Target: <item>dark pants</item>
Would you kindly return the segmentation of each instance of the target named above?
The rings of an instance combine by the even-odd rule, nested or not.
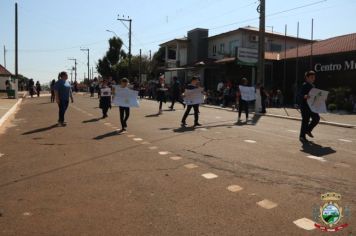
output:
[[[163,101],[159,101],[159,110],[162,110],[162,107]]]
[[[121,125],[123,129],[127,127],[127,121],[129,117],[130,113],[130,108],[128,107],[120,107],[122,106],[119,107],[120,113],[120,117]]]
[[[186,105],[184,104],[182,99],[178,96],[173,96],[172,99],[172,103],[170,107],[172,110],[174,108],[174,104],[177,102],[178,102],[184,106]]]
[[[194,123],[196,124],[198,123],[199,115],[199,104],[195,104],[197,105],[188,105],[186,110],[184,114],[182,119],[182,123],[185,124],[186,122],[186,120],[192,108],[194,109]]]
[[[261,103],[262,107],[261,113],[266,113],[266,100],[267,99],[263,98],[261,100],[262,105]]]
[[[249,111],[248,106],[248,102],[241,99],[240,98],[239,107],[239,112],[238,116],[239,120],[241,118],[241,114],[244,109],[246,115],[246,119],[248,119],[248,115]]]
[[[320,118],[319,114],[312,112],[309,107],[301,107],[302,122],[301,126],[300,137],[306,138],[305,137],[306,133],[311,132],[316,127],[320,120]],[[311,123],[310,121],[311,118]]]
[[[51,90],[51,102],[54,103],[55,101],[55,94],[54,90]]]
[[[58,104],[59,110],[59,117],[58,121],[59,123],[63,123],[64,121],[64,119],[65,113],[68,107],[69,103],[69,101],[65,100],[60,100],[60,103]]]

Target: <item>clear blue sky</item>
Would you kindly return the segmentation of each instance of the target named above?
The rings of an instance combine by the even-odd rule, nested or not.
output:
[[[73,64],[68,58],[73,57],[78,59],[78,78],[82,79],[87,70],[86,63],[86,53],[79,50],[82,46],[90,48],[90,64],[95,67],[97,60],[103,56],[108,47],[107,40],[113,34],[106,32],[106,29],[113,30],[123,39],[124,43],[128,45],[127,29],[117,19],[117,14],[129,16],[133,19],[133,54],[138,54],[140,47],[145,55],[149,50],[156,51],[159,44],[172,38],[185,36],[188,30],[199,27],[210,29],[209,35],[213,35],[248,25],[258,26],[257,0],[155,0],[151,1],[143,0],[70,0],[19,0],[19,72],[27,76],[45,83],[56,77],[59,71],[68,70]],[[288,34],[296,35],[297,22],[300,21],[300,37],[310,38],[311,19],[314,18],[315,28],[314,39],[324,39],[339,35],[347,34],[356,32],[356,0],[300,0],[296,1],[276,0],[266,0],[266,26],[274,26],[274,31],[284,32],[284,25],[288,24]],[[14,0],[0,0],[0,41],[1,51],[0,64],[3,64],[3,45],[7,46],[7,68],[14,73]],[[274,15],[275,13],[313,3],[313,5]]]

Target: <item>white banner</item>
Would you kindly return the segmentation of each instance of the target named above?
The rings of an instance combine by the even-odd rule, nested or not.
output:
[[[307,101],[308,104],[311,110],[315,113],[327,113],[326,102],[329,92],[327,91],[322,90],[314,88],[309,92],[309,94],[310,98]]]
[[[258,50],[256,49],[242,48],[238,48],[238,53],[237,57],[239,61],[246,63],[257,63],[258,59]]]
[[[203,88],[197,88],[195,89],[186,89],[184,95],[184,103],[188,105],[194,105],[204,103],[204,96],[202,92],[203,92]]]
[[[101,96],[105,97],[106,96],[111,96],[111,88],[107,87],[108,88],[101,88]]]
[[[241,95],[242,100],[247,101],[252,101],[256,100],[255,88],[254,87],[242,86],[240,85],[239,87]]]
[[[138,96],[138,91],[136,91],[126,88],[122,88],[119,86],[115,86],[115,96],[113,102],[115,104],[119,106],[126,107],[139,107],[139,103],[137,98]]]

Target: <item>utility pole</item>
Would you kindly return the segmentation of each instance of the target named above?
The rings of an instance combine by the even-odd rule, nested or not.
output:
[[[149,50],[149,59],[151,62],[151,50]]]
[[[265,50],[265,0],[259,0],[260,4],[257,8],[257,12],[261,13],[260,14],[259,31],[259,35],[258,60],[257,80],[257,81],[263,85],[264,85],[265,81],[264,77],[265,77]]]
[[[4,52],[4,66],[6,69],[6,49],[5,44],[3,48]]]
[[[74,61],[75,65],[74,67],[75,75],[75,83],[77,80],[77,59],[73,58],[69,58],[68,60],[70,60]]]
[[[314,69],[313,68],[313,43],[314,27],[314,19],[312,19],[311,32],[311,45],[310,50],[311,48],[310,55],[310,70]]]
[[[129,52],[128,57],[129,61],[128,70],[128,77],[130,81],[131,78],[131,56],[132,58],[131,51],[131,46],[132,30],[132,19],[131,19],[128,17],[127,19],[123,18],[120,18],[119,16],[118,20],[120,21],[126,26],[124,23],[125,22],[129,22],[129,28],[128,26],[129,34]]]
[[[142,59],[142,50],[140,49],[139,64],[139,83],[141,83],[141,73]]]
[[[286,57],[287,47],[287,24],[285,25],[285,29],[284,46],[284,64],[283,69],[284,67],[283,72],[283,86],[282,91],[285,95],[286,91],[286,79],[287,71],[286,73],[287,67],[287,61]]]
[[[81,49],[81,51],[87,51],[87,63],[88,75],[88,79],[90,82],[90,55],[89,57],[90,52],[89,48],[83,48],[85,49]]]
[[[16,2],[15,4],[15,83],[17,86],[18,75],[18,6]],[[17,87],[16,85],[15,88],[15,98],[17,98]]]

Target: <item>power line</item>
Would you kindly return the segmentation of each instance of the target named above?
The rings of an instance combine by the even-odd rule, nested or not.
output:
[[[319,1],[307,4],[302,5],[297,7],[292,8],[281,11],[276,12],[266,15],[266,17],[274,16],[288,12],[315,5],[328,1],[326,0],[321,0]],[[223,28],[225,27],[234,25],[248,22],[257,20],[260,18],[258,17],[253,17],[255,18],[250,18],[235,22],[218,26],[210,28],[209,29],[209,30],[213,30]],[[169,38],[156,40],[142,44],[141,45],[141,46],[148,45],[154,43],[161,42],[163,41],[172,39],[172,37]],[[195,26],[189,25],[191,26],[187,26],[179,28],[179,29],[184,28],[190,28]],[[177,30],[176,28],[175,32]],[[167,34],[169,33],[164,33]]]

